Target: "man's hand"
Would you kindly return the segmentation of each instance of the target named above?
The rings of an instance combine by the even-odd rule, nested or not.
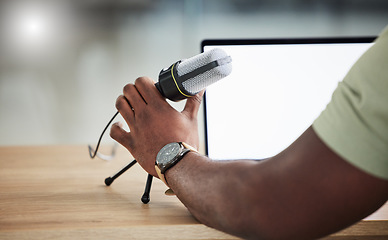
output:
[[[113,124],[110,134],[112,138],[128,149],[138,162],[146,171],[156,177],[155,164],[156,156],[160,149],[165,145],[172,142],[185,142],[197,149],[199,144],[198,132],[197,115],[202,98],[203,92],[187,100],[184,110],[181,112],[176,111],[161,95],[154,85],[155,84],[150,78],[144,77],[137,78],[134,84],[127,84],[123,90],[123,94],[118,97],[116,103],[116,107],[128,125],[131,132],[124,131],[120,122]]]

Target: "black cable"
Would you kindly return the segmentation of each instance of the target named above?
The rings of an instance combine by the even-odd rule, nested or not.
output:
[[[99,148],[100,144],[100,143],[105,132],[114,119],[118,114],[119,112],[117,111],[108,123],[101,134],[99,139],[95,150],[89,145],[88,148],[89,146],[89,154],[92,159],[97,155],[97,152]],[[93,150],[94,152],[92,155]]]

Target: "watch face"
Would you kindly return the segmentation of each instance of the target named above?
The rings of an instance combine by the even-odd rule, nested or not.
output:
[[[171,143],[164,146],[159,152],[156,159],[158,166],[162,169],[166,167],[167,165],[171,163],[171,159],[172,161],[179,153],[181,148],[179,143],[173,142],[175,143]]]

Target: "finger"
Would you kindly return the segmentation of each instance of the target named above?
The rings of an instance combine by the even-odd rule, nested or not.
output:
[[[124,87],[123,91],[125,98],[128,100],[134,111],[135,116],[137,111],[138,112],[142,110],[145,107],[146,103],[134,84],[128,84]]]
[[[122,127],[122,123],[118,122],[117,122],[113,124],[110,131],[110,136],[115,140],[128,149],[132,149],[132,145],[131,136],[129,132],[125,131]]]
[[[126,98],[122,95],[121,95],[117,98],[116,103],[116,108],[120,113],[124,119],[127,123],[130,128],[131,128],[131,126],[134,122],[134,113],[131,105]]]
[[[135,80],[135,85],[138,90],[143,97],[146,102],[149,103],[156,101],[160,101],[161,100],[165,101],[165,100],[155,86],[155,82],[150,78],[146,77],[140,77]]]
[[[198,111],[203,98],[204,90],[194,96],[187,99],[186,104],[182,112],[183,113],[184,113],[191,118],[193,118],[197,117]]]

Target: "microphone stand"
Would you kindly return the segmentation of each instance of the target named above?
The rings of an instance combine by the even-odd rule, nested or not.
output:
[[[131,167],[138,162],[135,160],[132,161],[132,162],[127,165],[122,169],[114,175],[109,177],[105,179],[105,182],[106,186],[110,186],[116,178],[120,176],[121,175]]]
[[[128,164],[123,168],[115,174],[105,179],[105,184],[106,186],[110,186],[116,178],[117,178],[125,172],[135,164],[138,162],[134,160]],[[153,177],[151,174],[148,174],[144,193],[142,197],[141,196],[141,201],[145,204],[147,204],[150,200],[150,194]],[[118,114],[119,112],[117,111],[108,123],[106,127],[104,129],[99,139],[95,151],[89,144],[88,148],[89,150],[89,154],[92,159],[96,157],[99,146],[102,138],[105,132],[111,123]]]
[[[141,201],[145,204],[147,204],[150,200],[150,193],[153,177],[151,174],[148,174],[144,193],[142,197],[141,196]],[[138,161],[134,160],[131,162],[114,175],[109,177],[105,179],[105,182],[106,186],[110,186],[117,177],[118,177],[134,165]]]

